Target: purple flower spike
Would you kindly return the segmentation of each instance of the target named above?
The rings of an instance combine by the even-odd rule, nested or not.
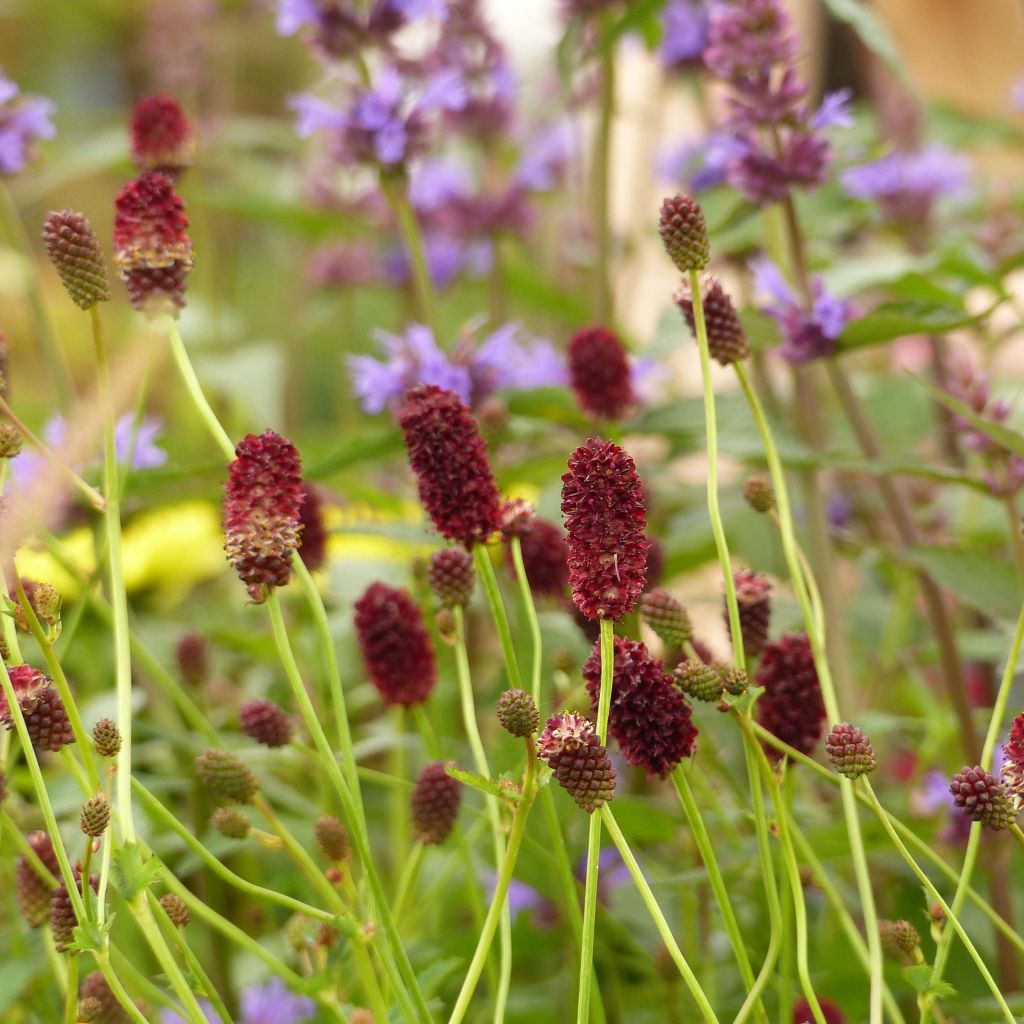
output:
[[[54,138],[55,132],[51,119],[56,107],[48,98],[21,94],[18,86],[0,72],[0,174],[13,174],[23,169],[33,158],[37,140]]]
[[[685,67],[700,61],[708,39],[708,16],[703,4],[687,0],[668,0],[663,15],[663,35],[659,54],[662,61],[669,68]]]
[[[248,989],[241,997],[241,1008],[244,1024],[300,1024],[311,1019],[316,1011],[313,1002],[308,998],[294,995],[287,990],[283,982],[277,977],[266,984]]]

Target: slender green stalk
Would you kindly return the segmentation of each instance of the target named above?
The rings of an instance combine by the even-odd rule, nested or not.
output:
[[[748,991],[753,988],[755,979],[741,931],[725,884],[714,848],[689,785],[686,769],[680,764],[672,774],[672,780],[705,868],[729,937],[743,981]],[[763,1005],[759,1000],[757,1007],[757,1020],[767,1023],[768,1017]]]
[[[473,546],[473,557],[475,569],[484,591],[500,641],[510,686],[514,688],[522,688],[522,681],[507,615],[502,600],[497,581],[487,548],[482,543]]]
[[[611,323],[613,319],[613,294],[610,272],[612,241],[610,209],[611,140],[615,101],[615,61],[614,42],[606,36],[601,41],[600,63],[601,87],[597,131],[595,137],[591,180],[596,249],[594,294],[596,298],[596,318],[599,323]],[[602,26],[607,27],[609,22],[604,21]]]
[[[718,1018],[680,949],[645,877],[616,821],[609,805],[604,804],[599,813],[630,874],[667,950],[699,1009],[704,1020],[710,1024],[717,1024]]]
[[[79,956],[73,952],[68,955],[67,962],[67,983],[65,999],[65,1005],[64,1024],[78,1024],[78,992]]]
[[[399,882],[393,910],[393,916],[399,928],[408,910],[412,894],[415,890],[424,851],[424,845],[420,842],[415,842],[410,855],[406,860]]]
[[[526,770],[522,786],[523,799],[517,802],[513,815],[513,821],[491,904],[471,962],[449,1019],[449,1024],[459,1024],[465,1017],[489,953],[507,898],[509,888],[525,830],[526,822],[535,797],[534,778],[536,759],[532,738],[526,740],[527,749]]]
[[[379,927],[400,980],[399,991],[412,1000],[415,1019],[430,1024],[430,1014],[396,927],[374,862],[367,835],[362,826],[354,799],[316,714],[304,684],[290,644],[275,590],[269,590],[266,603],[279,656],[306,726],[312,736],[322,764],[333,784],[343,807],[350,826],[353,842],[368,884]]]
[[[1024,608],[1022,606],[1018,619],[990,720],[981,755],[981,766],[987,771],[991,769],[996,744],[1001,730],[1014,680],[1024,637]],[[976,862],[982,827],[980,822],[973,822],[958,883],[951,905],[953,914],[958,916],[961,912]],[[953,931],[946,930],[938,944],[932,971],[932,988],[941,981],[952,947]],[[921,1024],[927,1024],[936,998],[932,996],[926,996],[921,1016]]]
[[[1006,1002],[995,980],[989,971],[984,959],[978,951],[956,916],[926,874],[916,862],[903,843],[890,822],[887,814],[879,802],[867,777],[863,776],[861,783],[871,802],[878,817],[893,843],[907,864],[935,902],[939,905],[945,914],[947,921],[961,939],[994,997],[1008,1024],[1015,1024],[1016,1019]]]
[[[396,789],[392,791],[390,803],[390,849],[391,865],[397,878],[399,866],[404,864],[408,856],[410,828],[409,819],[409,802],[404,791]],[[400,704],[392,709],[394,743],[391,750],[390,771],[396,778],[406,778],[408,774],[407,769],[405,723],[406,719],[405,708]]]
[[[381,188],[394,214],[410,257],[413,285],[419,317],[434,333],[435,338],[440,342],[437,297],[427,261],[422,236],[415,213],[404,190],[382,174],[380,178]]]
[[[106,505],[104,515],[107,555],[109,598],[113,616],[113,635],[117,705],[117,725],[122,737],[122,746],[117,758],[116,801],[123,842],[129,844],[136,840],[131,799],[133,709],[128,610],[122,559],[120,508],[115,433],[116,419],[103,329],[97,306],[93,305],[90,309],[93,337],[105,414],[103,487]]]
[[[589,824],[579,978],[579,992],[577,1006],[577,1024],[584,1024],[588,1021],[591,996],[591,982],[594,972],[593,963],[601,832],[601,816],[592,812]],[[600,623],[600,638],[601,672],[597,722],[597,733],[602,744],[607,744],[607,728],[610,711],[614,656],[614,627],[611,619],[601,618]]]
[[[541,703],[541,679],[543,652],[541,631],[534,601],[523,561],[521,541],[520,536],[513,536],[511,546],[514,566],[524,612],[526,616],[531,636],[532,650],[531,693],[535,702],[539,707]]]
[[[762,406],[743,365],[737,362],[734,367],[742,389],[759,429],[774,490],[784,555],[792,584],[800,606],[811,647],[827,713],[833,724],[842,721],[829,665],[825,638],[821,625],[825,621],[822,613],[816,612],[804,576],[804,570],[795,536],[792,514],[785,477],[773,436]],[[845,822],[858,889],[862,903],[867,941],[872,964],[870,1002],[870,1024],[880,1024],[882,1011],[882,990],[884,971],[877,915],[852,784],[844,779],[839,782]]]
[[[135,1024],[149,1024],[130,996],[124,988],[116,972],[112,968],[107,954],[96,953],[95,960],[98,968],[103,975],[115,998],[122,1009]]]
[[[455,656],[464,729],[471,749],[476,770],[485,777],[490,778],[490,768],[478,727],[466,640],[464,608],[457,605],[454,609],[455,625]],[[504,1018],[511,981],[512,959],[511,913],[506,899],[499,925],[499,974],[494,1013],[495,1024],[501,1024]],[[499,871],[505,853],[498,797],[487,795],[485,801],[491,831],[495,869]]]

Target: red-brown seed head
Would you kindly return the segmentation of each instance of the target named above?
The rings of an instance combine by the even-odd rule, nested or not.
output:
[[[632,458],[615,443],[591,438],[568,459],[568,472],[562,476],[562,510],[568,536],[570,581],[575,604],[588,619],[609,618],[617,621],[634,608],[643,590],[647,557],[647,544],[644,535],[646,520],[642,486]]]
[[[826,714],[812,651],[807,636],[801,632],[787,635],[765,647],[754,683],[765,688],[765,693],[757,703],[758,721],[772,734],[803,753],[810,754],[821,737]],[[782,755],[773,747],[766,745],[765,750],[769,757],[777,759]]]
[[[134,106],[131,122],[131,144],[132,156],[140,172],[159,171],[172,177],[178,176],[193,160],[195,150],[192,126],[178,102],[172,97],[162,94],[141,99]]]
[[[620,420],[626,415],[635,401],[629,362],[625,348],[616,334],[602,326],[590,326],[577,331],[570,340],[568,348],[568,362],[572,388],[581,407],[592,418],[600,420]]]

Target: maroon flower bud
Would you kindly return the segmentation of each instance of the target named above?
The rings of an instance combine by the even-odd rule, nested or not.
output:
[[[618,743],[623,755],[629,763],[644,768],[648,775],[664,778],[684,758],[692,755],[697,735],[689,705],[664,670],[663,662],[651,656],[644,644],[614,637],[614,660],[609,725],[609,733]],[[594,712],[599,704],[601,668],[600,644],[596,644],[582,669]]]
[[[750,353],[745,330],[735,308],[717,280],[712,278],[705,283],[702,293],[704,318],[710,355],[723,366],[742,360]],[[696,327],[692,296],[687,284],[675,299],[691,331],[696,337]]]
[[[416,477],[419,497],[436,530],[447,539],[457,541],[469,548],[475,543],[484,541],[501,526],[501,503],[477,424],[469,411],[455,394],[432,385],[409,390],[399,417],[411,466]]]
[[[138,100],[133,110],[131,124],[131,147],[133,159],[140,172],[159,171],[174,179],[193,162],[195,148],[192,127],[186,115],[176,100],[166,95],[157,95]]]
[[[537,743],[538,756],[550,766],[556,779],[583,810],[591,813],[614,797],[616,773],[606,749],[600,742],[592,723],[576,712],[564,712],[549,719]]]
[[[734,573],[734,578],[744,652],[747,658],[755,658],[762,652],[767,642],[771,615],[770,584],[766,578],[750,570],[739,570]],[[723,612],[727,629],[731,630],[727,602]]]
[[[674,680],[688,696],[704,702],[713,703],[720,699],[724,688],[722,676],[715,667],[701,662],[687,660],[678,664],[673,671]]]
[[[825,718],[825,709],[810,644],[805,633],[785,634],[779,641],[766,646],[755,679],[756,685],[764,687],[766,691],[757,704],[758,718],[761,725],[778,738],[803,753],[810,754],[820,738]],[[765,745],[766,754],[777,761],[782,756],[773,746]]]
[[[824,1016],[826,1024],[845,1024],[845,1017],[839,1008],[834,1003],[827,999],[818,997],[818,1002]],[[793,1017],[793,1024],[815,1024],[816,1019],[806,999],[802,997],[794,1004]]]
[[[62,600],[60,594],[52,584],[23,579],[21,583],[30,608],[42,625],[53,627],[59,621]],[[19,601],[14,610],[14,617],[17,627],[25,632],[30,632],[30,628],[25,610]]]
[[[826,752],[829,760],[837,772],[851,779],[855,779],[874,770],[876,762],[871,740],[857,727],[845,722],[835,724],[826,739]]]
[[[242,803],[250,803],[260,787],[260,783],[250,768],[233,752],[218,748],[209,748],[196,758],[196,771],[201,784],[213,794]]]
[[[190,923],[190,914],[184,900],[176,894],[168,893],[161,896],[159,900],[160,905],[174,926],[182,929]]]
[[[375,581],[356,602],[354,618],[359,643],[370,678],[388,705],[410,706],[426,701],[436,683],[437,675],[435,655],[419,607],[407,591]]]
[[[773,489],[769,480],[762,476],[754,475],[745,481],[743,489],[743,496],[752,509],[760,513],[766,513],[774,507],[775,499]]]
[[[58,751],[63,746],[74,742],[74,736],[65,706],[51,680],[43,672],[24,664],[9,667],[7,671],[24,718],[26,727],[34,748],[38,751]],[[9,731],[15,727],[11,709],[4,694],[0,692],[0,720]]]
[[[1024,798],[1024,713],[1017,715],[1012,721],[1008,741],[1003,748],[1005,759],[1002,769],[1002,781],[1015,808],[1019,808]]]
[[[590,326],[577,331],[571,338],[568,348],[568,362],[572,388],[581,407],[592,418],[600,420],[621,420],[635,401],[631,378],[631,371],[626,351],[620,339],[612,331],[600,326]]]
[[[472,558],[463,548],[447,548],[431,553],[428,569],[428,581],[431,589],[444,607],[463,607],[468,603],[473,591],[475,580]]]
[[[87,217],[80,213],[65,209],[59,212],[52,211],[48,214],[43,231],[43,242],[48,257],[53,264],[72,300],[83,309],[88,309],[98,302],[110,300],[109,284],[104,256],[95,232]]]
[[[323,815],[314,822],[314,834],[321,849],[327,858],[333,861],[347,861],[351,853],[348,833],[345,827],[337,818],[330,815]]]
[[[15,875],[15,886],[20,910],[30,928],[39,928],[49,920],[51,895],[53,888],[51,882],[41,877],[28,859],[23,854],[18,860]],[[26,838],[34,853],[55,878],[59,878],[60,870],[55,851],[49,836],[45,832],[37,831],[29,834]]]
[[[920,936],[916,928],[908,920],[879,920],[879,933],[884,952],[897,961],[906,964],[912,964],[912,955],[920,944]]]
[[[111,808],[107,797],[102,793],[98,793],[84,803],[80,817],[80,826],[83,833],[91,837],[99,837],[105,833],[110,822]]]
[[[316,488],[304,481],[302,487],[302,501],[300,511],[300,537],[298,550],[305,567],[311,572],[315,572],[325,564],[328,535],[323,516],[323,502]]]
[[[503,540],[509,542],[515,536],[524,537],[529,531],[536,519],[536,512],[533,506],[527,501],[520,498],[506,500],[502,503],[500,513],[500,527]]]
[[[980,766],[966,767],[954,775],[949,786],[955,805],[963,809],[964,814],[972,820],[980,822],[986,827],[996,830],[1006,829],[1015,820],[1015,813],[1009,797],[997,780]]]
[[[50,904],[50,925],[55,948],[61,952],[74,942],[73,932],[79,923],[65,882],[60,880],[58,886],[52,892]],[[89,882],[94,891],[98,888],[98,878],[94,875],[89,877]],[[81,869],[76,867],[74,876],[77,883],[81,883]]]
[[[513,736],[524,737],[534,735],[539,724],[539,712],[532,696],[522,689],[513,688],[505,691],[500,695],[497,705],[497,717],[503,728]]]
[[[569,581],[568,546],[564,533],[558,525],[542,519],[534,519],[533,523],[519,536],[524,570],[532,592],[536,597],[555,598],[564,598]],[[510,571],[515,571],[510,551],[506,556]]]
[[[419,774],[411,799],[411,821],[416,840],[422,843],[439,845],[445,841],[454,827],[460,807],[462,784],[448,775],[445,769],[446,762],[436,761],[426,765]]]
[[[299,543],[302,496],[300,459],[297,449],[288,441],[270,430],[261,435],[248,435],[238,444],[225,487],[224,513],[225,551],[254,603],[264,601],[264,587],[284,586],[289,580],[291,558]]]
[[[190,685],[197,686],[205,681],[209,673],[209,653],[206,639],[201,634],[190,632],[181,636],[176,647],[176,659],[179,672],[183,680]]]
[[[182,199],[177,194],[170,178],[157,172],[148,172],[123,187],[116,198],[114,232],[115,259],[133,305],[137,310],[152,314],[169,313],[176,316],[185,303],[184,293],[186,276],[192,265],[192,248],[187,232],[188,223]]]
[[[243,703],[239,711],[241,728],[246,735],[257,742],[271,748],[283,747],[290,742],[293,730],[292,723],[284,710],[274,701],[267,699],[253,699]]]
[[[667,646],[679,648],[692,637],[692,625],[686,609],[669,592],[662,590],[650,590],[642,596],[640,602],[640,609],[643,619]]]
[[[102,718],[94,726],[92,735],[96,752],[99,756],[110,758],[116,757],[120,751],[122,743],[122,737],[115,723],[110,718]]]
[[[607,618],[619,620],[634,608],[644,587],[647,546],[644,534],[646,523],[642,486],[632,458],[613,442],[590,439],[569,457],[567,473],[562,476],[562,510],[568,535],[570,580],[574,602],[588,619]]]
[[[659,231],[667,253],[679,271],[685,273],[691,270],[703,270],[709,262],[709,244],[704,214],[699,204],[691,196],[677,196],[663,199],[659,217]]]

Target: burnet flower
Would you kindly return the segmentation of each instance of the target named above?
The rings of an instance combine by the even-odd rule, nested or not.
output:
[[[821,737],[826,715],[824,703],[811,648],[806,633],[787,634],[765,648],[754,682],[766,690],[756,706],[759,723],[776,737],[805,754],[811,753]],[[774,760],[782,756],[773,746],[765,745],[766,754]]]
[[[629,357],[623,344],[617,335],[606,327],[596,325],[583,328],[574,333],[569,342],[568,351],[569,374],[573,391],[582,409],[591,417],[598,420],[621,420],[628,414],[636,400]]]
[[[411,798],[411,820],[414,836],[418,841],[428,845],[440,845],[447,839],[455,825],[461,802],[462,783],[448,775],[445,769],[446,762],[437,761],[428,764],[420,771]]]
[[[564,712],[548,719],[547,723],[537,742],[537,754],[551,768],[557,781],[583,810],[592,813],[613,797],[616,783],[616,772],[606,749],[601,743],[591,722],[575,712]]]
[[[158,171],[175,180],[193,162],[195,150],[194,135],[192,125],[178,102],[171,96],[160,94],[140,99],[133,109],[131,124],[131,145],[132,157],[140,172]]]
[[[556,524],[540,518],[532,518],[530,522],[517,532],[520,542],[524,570],[532,592],[536,597],[552,599],[565,597],[569,581],[568,546],[564,531]],[[506,540],[506,562],[510,572],[514,572],[509,540]]]

